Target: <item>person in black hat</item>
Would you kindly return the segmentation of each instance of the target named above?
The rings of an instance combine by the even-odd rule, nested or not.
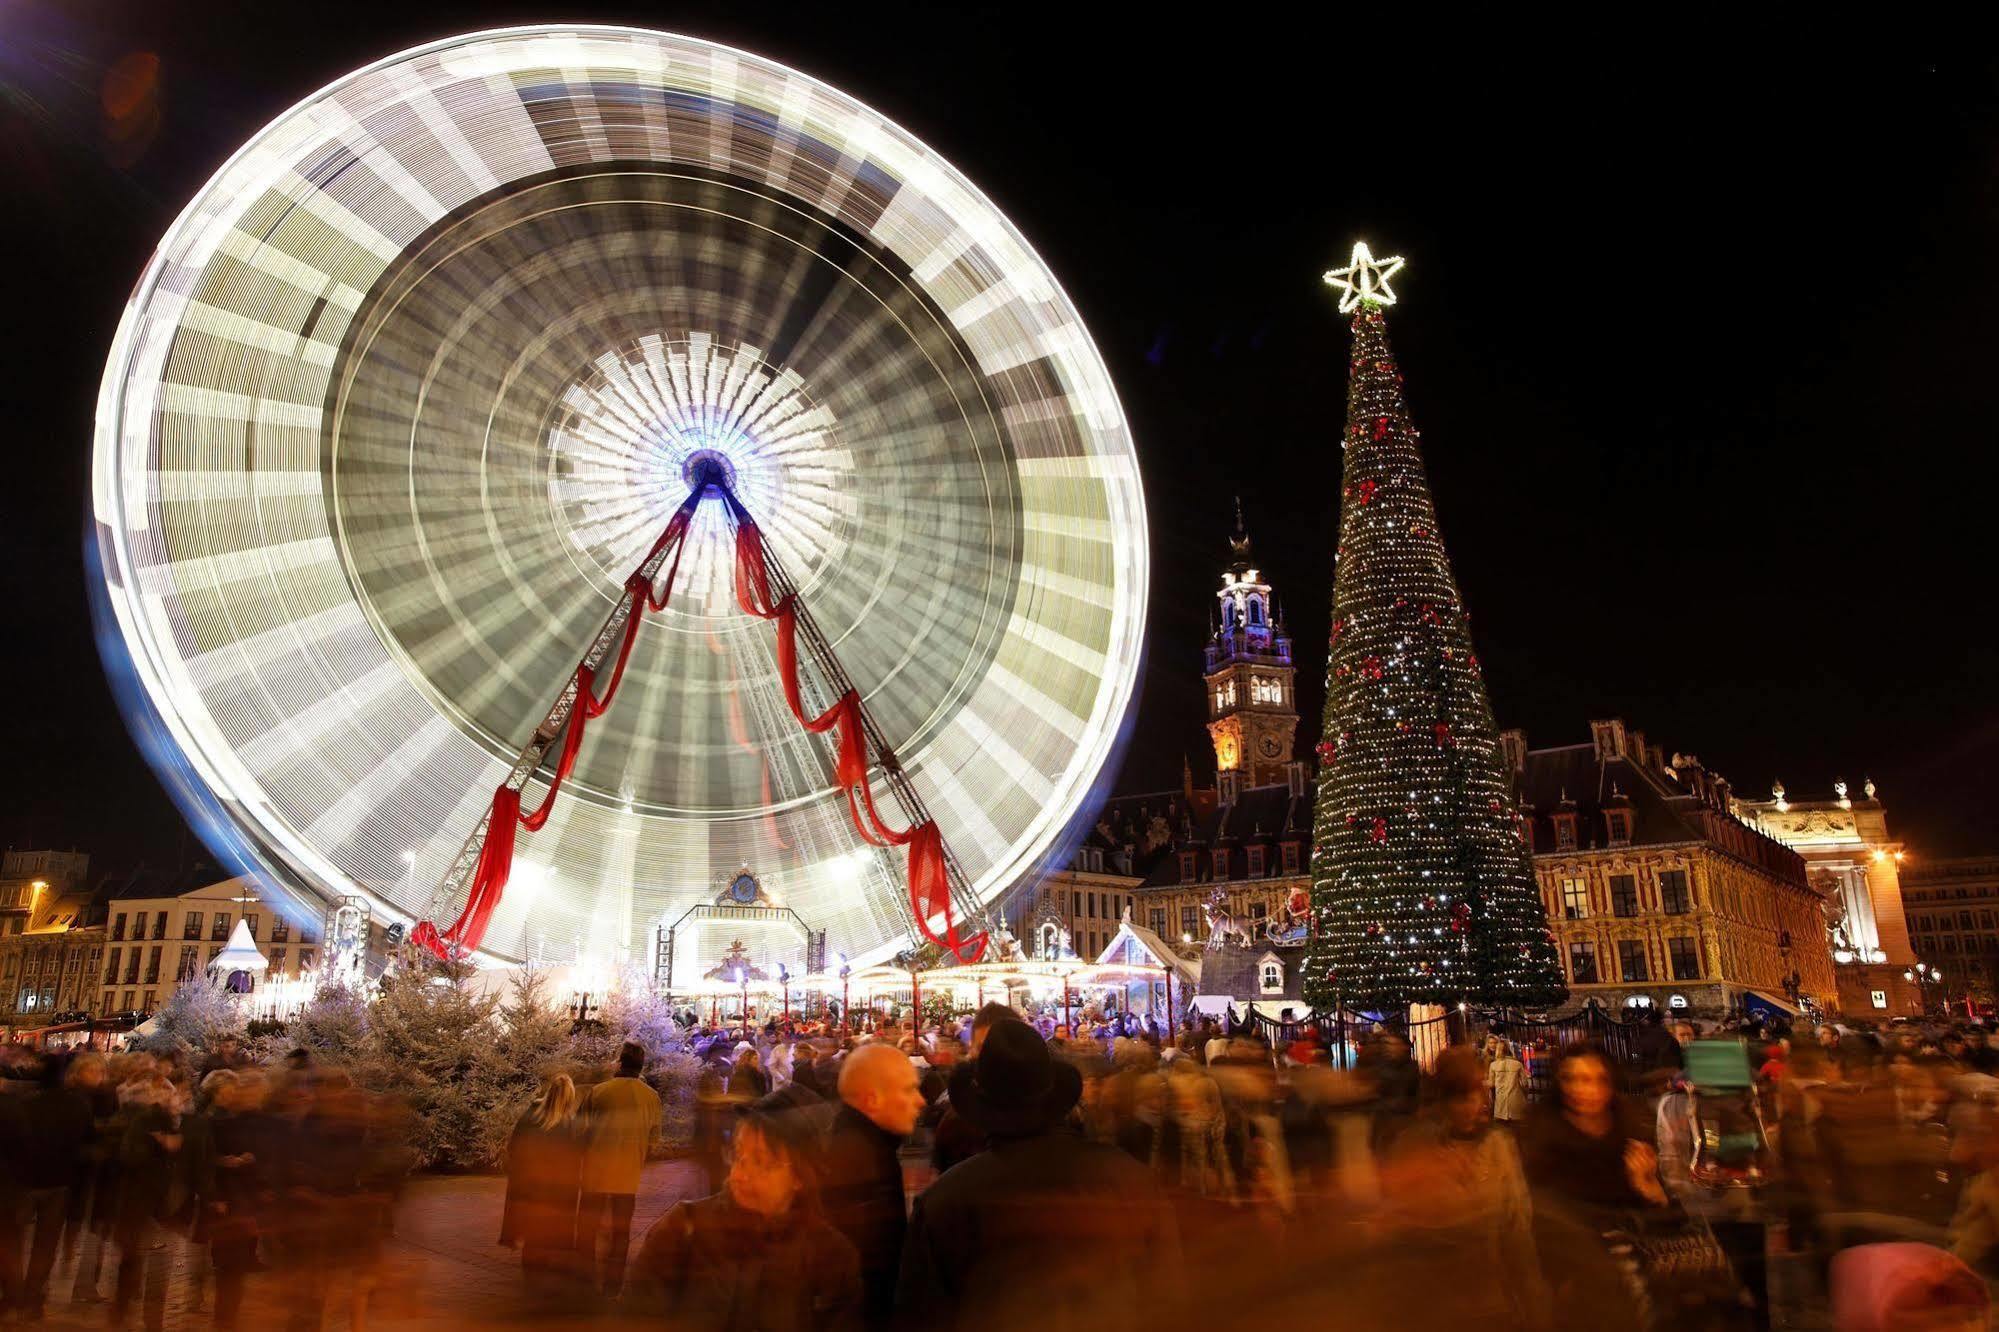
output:
[[[1083,1088],[1076,1067],[1052,1057],[1041,1036],[1024,1023],[1008,1021],[990,1027],[977,1060],[956,1067],[948,1094],[957,1112],[989,1138],[989,1149],[949,1169],[915,1204],[904,1248],[896,1305],[899,1324],[930,1329],[1036,1328],[1040,1332],[1071,1328],[1102,1332],[1154,1327],[1178,1302],[1179,1243],[1172,1214],[1148,1171],[1120,1150],[1085,1140],[1070,1122]],[[1106,1252],[1144,1254],[1143,1262],[1103,1262]]]

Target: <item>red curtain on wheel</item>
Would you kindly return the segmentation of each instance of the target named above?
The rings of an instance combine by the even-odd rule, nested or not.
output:
[[[846,792],[852,821],[861,838],[876,846],[908,846],[907,883],[912,915],[922,936],[967,963],[979,961],[987,943],[985,934],[961,936],[954,921],[948,865],[940,829],[933,819],[904,830],[892,829],[882,820],[872,792],[859,693],[849,688],[828,710],[814,718],[806,716],[798,669],[796,606],[790,594],[774,601],[760,528],[738,509],[736,586],[739,605],[748,614],[775,621],[781,686],[792,713],[807,730],[816,733],[835,731],[835,779]]]
[[[540,805],[523,814],[521,790],[505,783],[494,792],[479,858],[467,884],[466,905],[451,926],[440,932],[431,921],[420,921],[410,935],[411,942],[444,960],[468,954],[478,947],[509,881],[518,827],[537,832],[547,823],[562,785],[573,771],[589,721],[603,715],[611,705],[624,676],[645,612],[665,609],[677,577],[683,540],[696,500],[691,498],[674,516],[625,586],[633,595],[633,606],[624,626],[612,672],[601,696],[596,693],[596,671],[580,662],[574,672],[575,696],[564,727],[556,766]],[[664,584],[657,591],[642,569],[670,545],[675,547]]]

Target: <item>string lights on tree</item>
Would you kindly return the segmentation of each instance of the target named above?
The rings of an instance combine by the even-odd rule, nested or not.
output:
[[[1353,323],[1340,519],[1312,860],[1315,930],[1305,964],[1306,999],[1325,1010],[1341,1003],[1363,1009],[1464,1002],[1535,1008],[1559,1002],[1566,992],[1514,805],[1468,621],[1439,531],[1419,443],[1402,394],[1402,377],[1389,345],[1384,310],[1396,299],[1388,281],[1404,266],[1401,258],[1376,260],[1364,244],[1355,244],[1350,264],[1325,274]]]

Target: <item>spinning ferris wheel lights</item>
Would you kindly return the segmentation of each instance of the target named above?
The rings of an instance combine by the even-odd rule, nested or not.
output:
[[[1146,591],[1145,515],[1131,439],[1103,363],[1067,296],[1023,236],[957,168],[872,109],[800,72],[711,42],[629,29],[562,27],[474,33],[396,54],[321,89],[249,140],[176,219],[136,287],[107,362],[95,446],[92,506],[105,656],[160,770],[219,853],[305,895],[301,916],[358,895],[382,918],[452,923],[465,902],[427,889],[458,874],[465,838],[513,776],[523,718],[539,717],[690,490],[690,463],[711,454],[856,691],[885,787],[906,779],[948,835],[952,920],[963,923],[1042,862],[1116,749],[1135,683]],[[595,721],[540,831],[519,840],[516,869],[543,887],[493,906],[479,950],[500,961],[575,942],[579,954],[627,955],[741,869],[861,966],[900,952],[913,933],[903,856],[856,847],[852,800],[786,704],[775,633],[738,607],[736,526],[721,503],[695,505],[670,602],[631,649],[615,710]],[[834,702],[801,622],[804,700],[815,717]],[[546,777],[521,775],[536,813]]]

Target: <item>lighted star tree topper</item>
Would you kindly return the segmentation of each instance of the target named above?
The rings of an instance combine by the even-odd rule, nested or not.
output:
[[[1419,444],[1387,337],[1384,308],[1396,299],[1388,281],[1404,266],[1400,258],[1377,260],[1358,243],[1348,265],[1324,275],[1352,320],[1352,345],[1333,609],[1312,856],[1314,931],[1306,962],[1306,998],[1324,1010],[1340,1003],[1364,1009],[1469,1002],[1525,1008],[1558,1003],[1566,991],[1515,809],[1465,611],[1438,528]]]

